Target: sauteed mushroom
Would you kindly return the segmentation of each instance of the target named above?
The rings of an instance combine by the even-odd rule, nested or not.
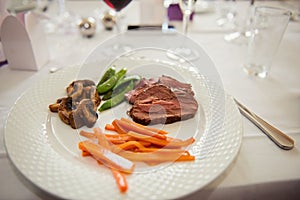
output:
[[[57,112],[61,120],[75,129],[79,128],[85,125],[89,127],[93,126],[97,120],[98,116],[96,112],[97,108],[100,104],[101,100],[96,90],[95,83],[90,80],[78,80],[73,82],[66,88],[67,97],[57,99],[56,103],[49,105],[50,112]]]

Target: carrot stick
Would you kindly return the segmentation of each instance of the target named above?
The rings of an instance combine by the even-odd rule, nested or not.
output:
[[[135,140],[135,138],[126,134],[121,134],[111,135],[105,134],[105,136],[111,143],[116,144],[121,144],[126,142],[129,141]]]
[[[88,138],[94,140],[92,139],[97,139],[96,135],[93,133],[82,130],[80,132],[81,137],[82,136]]]
[[[123,120],[117,120],[114,122],[118,125],[117,126],[128,132],[129,131],[133,131],[138,133],[141,134],[154,137],[165,140],[167,137],[163,134],[159,134],[159,133],[148,130],[146,128],[129,123]]]
[[[132,161],[136,161],[153,163],[171,162],[180,159],[181,156],[183,156],[185,155],[179,152],[169,153],[163,153],[158,151],[156,152],[133,152],[129,151],[119,150],[119,152],[115,152],[120,156]]]
[[[78,148],[83,151],[86,151],[87,153],[87,150],[84,145],[83,142],[84,141],[82,141],[78,143]]]
[[[112,123],[112,124],[115,128],[118,133],[121,134],[125,134],[128,132],[126,131],[120,127],[118,126],[116,118]]]
[[[121,172],[115,169],[111,168],[111,171],[115,180],[120,191],[121,192],[123,193],[127,191],[128,187],[127,181],[125,175]]]
[[[159,139],[154,137],[150,137],[143,135],[142,134],[131,131],[129,131],[128,134],[129,135],[138,139],[139,140],[151,142],[153,144],[164,147],[168,148],[178,148],[190,145],[191,144],[194,142],[194,138],[192,138],[192,137],[186,140],[181,140],[177,139],[174,141],[170,140],[170,141]]]
[[[138,126],[142,127],[151,131],[156,132],[160,134],[168,134],[168,132],[160,129],[155,129],[157,128],[142,125],[130,120],[125,118],[121,118],[121,120],[126,121],[126,122],[131,123]]]
[[[80,149],[88,151],[97,161],[99,161],[107,166],[107,167],[116,169],[128,173],[132,173],[135,166],[135,164],[129,160],[116,154],[109,150],[99,145],[88,140],[80,142],[79,147]]]
[[[186,151],[181,149],[173,149],[155,148],[147,148],[140,143],[141,142],[135,141],[131,141],[118,145],[118,147],[124,150],[131,150],[135,148],[137,148],[137,151],[142,152],[151,152],[168,153],[186,153]]]
[[[97,127],[93,129],[96,136],[97,136],[98,142],[99,145],[107,149],[110,149],[110,143],[105,136],[100,128]]]
[[[111,124],[106,124],[105,126],[105,130],[115,131],[116,132],[117,131],[115,127]]]
[[[175,160],[178,161],[191,161],[195,160],[195,156],[187,155],[183,155],[181,156],[177,159]]]
[[[83,157],[90,156],[92,155],[88,152],[83,150],[82,151],[82,155]]]

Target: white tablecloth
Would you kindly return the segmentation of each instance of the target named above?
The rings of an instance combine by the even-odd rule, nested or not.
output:
[[[299,151],[300,133],[300,53],[300,21],[291,21],[284,36],[273,63],[269,77],[265,80],[247,76],[242,70],[242,66],[246,52],[246,46],[227,43],[223,40],[224,34],[230,30],[217,27],[215,22],[218,16],[216,12],[210,11],[195,15],[189,31],[189,36],[205,49],[214,62],[222,80],[225,90],[245,104],[252,110],[294,138],[296,142],[295,149],[288,151],[281,150],[272,142],[257,128],[244,118],[244,135],[240,153],[232,164],[218,179],[202,190],[190,195],[188,199],[259,199],[263,198],[274,199],[297,199],[300,195],[300,155]],[[25,179],[9,161],[4,149],[3,136],[4,124],[9,111],[18,97],[38,80],[49,73],[49,69],[54,66],[71,66],[81,64],[90,51],[102,41],[111,36],[111,32],[105,31],[100,27],[95,37],[89,39],[83,38],[77,34],[66,36],[55,34],[47,34],[47,39],[51,58],[49,63],[37,72],[12,70],[6,66],[0,68],[0,178],[0,199],[53,199],[50,195],[40,190]],[[140,1],[134,1],[123,11],[124,17],[123,22],[130,24],[136,24],[143,23],[140,12]],[[79,1],[70,1],[68,5],[69,10],[84,16],[95,11],[100,3],[96,1],[83,3]],[[256,2],[256,4],[263,4],[283,6],[289,5],[277,2]],[[238,10],[243,9],[247,6],[246,2],[238,2]],[[181,22],[172,22],[180,30]],[[299,3],[295,1],[294,5],[299,7]],[[50,7],[49,13],[54,7]]]

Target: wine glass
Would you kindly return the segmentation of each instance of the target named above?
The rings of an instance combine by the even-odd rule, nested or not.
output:
[[[187,35],[188,29],[188,24],[190,17],[194,10],[195,6],[195,4],[197,0],[180,0],[179,3],[181,9],[183,14],[183,34],[186,35]]]
[[[227,34],[224,37],[225,41],[229,42],[233,42],[239,44],[246,44],[248,43],[248,39],[251,35],[250,28],[254,3],[255,0],[250,0],[250,6],[248,6],[247,10],[243,17],[238,20],[237,18],[237,31]]]
[[[164,0],[163,5],[165,9],[165,17],[164,21],[162,25],[162,31],[167,31],[169,28],[169,23],[168,10],[170,6],[173,2],[173,0]]]
[[[128,5],[131,1],[132,0],[103,0],[106,4],[116,12],[116,20],[115,25],[118,33],[122,32],[121,31],[121,28],[119,23],[118,20],[119,16],[119,12]]]
[[[182,58],[183,58],[190,61],[197,59],[199,57],[199,53],[196,51],[187,46],[185,41],[184,40],[180,42],[183,43],[176,48],[170,49],[169,50],[167,54],[168,57],[175,60],[179,60]],[[197,0],[180,0],[179,3],[181,11],[182,9],[183,17],[183,35],[187,36],[188,28],[188,24],[190,17],[194,10],[195,4]]]
[[[223,0],[218,7],[217,10],[220,16],[216,21],[217,25],[221,27],[227,27],[231,28],[235,27],[234,22],[235,22],[236,14],[236,0],[232,0],[228,1],[229,0]]]
[[[57,0],[57,6],[58,4],[57,11],[57,15],[53,17],[49,18],[45,18],[46,20],[44,23],[44,27],[46,32],[49,33],[56,33],[64,35],[68,35],[77,33],[78,29],[77,27],[77,23],[79,20],[79,16],[76,15],[69,12],[66,6],[66,0]]]

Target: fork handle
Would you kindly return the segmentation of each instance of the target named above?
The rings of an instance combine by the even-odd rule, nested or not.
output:
[[[285,150],[289,150],[293,148],[294,146],[294,140],[290,137],[275,127],[270,124],[254,113],[248,109],[236,100],[235,100],[241,113],[257,126],[259,128],[277,145],[281,148]]]

